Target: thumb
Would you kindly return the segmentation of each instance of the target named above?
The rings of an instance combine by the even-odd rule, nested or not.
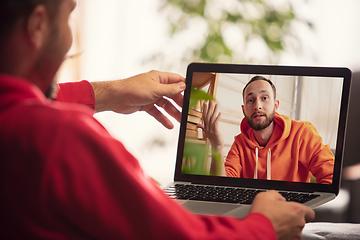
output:
[[[315,214],[314,210],[308,207],[306,207],[305,216],[305,218],[306,222],[310,222],[311,221],[315,218]]]
[[[177,82],[179,83],[167,84],[162,84],[159,90],[161,95],[164,96],[170,97],[178,94],[185,90],[186,85],[185,84],[184,82]]]

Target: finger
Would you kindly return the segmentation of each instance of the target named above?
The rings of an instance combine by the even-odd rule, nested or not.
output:
[[[266,192],[261,192],[270,196],[267,196],[273,200],[286,201],[286,200],[278,191],[274,190],[270,190]]]
[[[207,116],[208,108],[206,103],[204,101],[203,106],[202,117],[204,128],[206,125],[205,120],[206,122]]]
[[[172,102],[164,98],[160,98],[155,104],[160,107],[164,109],[167,113],[174,118],[179,122],[181,121],[181,113],[172,103]]]
[[[216,103],[213,110],[213,113],[210,118],[210,123],[213,128],[215,127],[218,121],[217,122],[218,116],[218,106]]]
[[[168,84],[177,83],[181,83],[181,82],[185,83],[185,78],[182,76],[178,74],[169,72],[158,72],[159,74],[160,83]]]
[[[184,91],[186,86],[184,82],[178,82],[180,83],[166,84],[161,84],[158,89],[160,94],[164,96],[171,97],[175,96],[175,95],[179,94],[183,91]]]
[[[183,96],[182,94],[178,94],[176,95],[168,97],[171,98],[178,106],[182,107],[183,105]]]
[[[171,116],[179,122],[181,121],[181,113],[170,101],[166,100],[166,102],[163,106],[163,109]]]
[[[313,209],[309,208],[310,207],[303,206],[306,207],[305,214],[305,221],[308,222],[312,221],[315,217],[315,213]]]
[[[152,106],[149,110],[145,111],[152,116],[165,127],[169,129],[172,129],[174,126],[170,120],[164,115],[154,106]]]
[[[211,121],[213,115],[214,107],[214,103],[213,101],[209,101],[209,103],[207,111],[206,122],[205,126],[208,131],[212,130],[211,129],[212,122]]]
[[[214,124],[216,127],[219,123],[221,118],[221,114],[220,111],[217,115],[216,120],[215,118]]]
[[[156,105],[164,109],[169,102],[166,98],[159,98],[155,103]]]

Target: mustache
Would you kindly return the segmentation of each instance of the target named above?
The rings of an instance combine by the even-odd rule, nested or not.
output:
[[[251,115],[252,119],[255,115],[262,115],[266,116],[266,113],[261,111],[257,111],[255,112]]]

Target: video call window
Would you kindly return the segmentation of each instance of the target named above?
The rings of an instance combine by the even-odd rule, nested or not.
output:
[[[190,104],[185,141],[185,146],[182,173],[205,175],[210,175],[211,160],[213,162],[213,154],[209,142],[201,129],[196,127],[201,121],[202,109],[202,104],[208,98],[214,98],[219,107],[219,111],[222,115],[219,127],[224,139],[224,159],[234,141],[234,137],[240,134],[240,123],[244,117],[242,110],[243,100],[242,92],[244,87],[249,80],[258,74],[238,74],[216,73],[194,73],[192,81],[192,91],[190,95]],[[279,103],[278,113],[288,116],[294,120],[309,121],[315,126],[325,145],[329,145],[331,150],[335,152],[337,137],[343,80],[342,78],[317,77],[301,76],[271,75],[260,75],[271,80],[276,87]]]

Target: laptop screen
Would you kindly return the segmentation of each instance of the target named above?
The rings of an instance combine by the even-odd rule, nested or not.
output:
[[[175,180],[180,180],[211,184],[241,185],[242,186],[283,189],[294,188],[301,190],[302,188],[337,192],[339,187],[350,85],[351,71],[345,68],[303,67],[248,65],[191,63],[188,68],[187,77],[187,88],[184,94],[184,103],[175,176]],[[210,105],[209,100],[217,104],[217,110],[220,114],[216,129],[223,140],[222,152],[215,151],[213,146],[214,138],[212,134],[214,127],[209,123],[205,129],[200,127],[204,122],[204,110]],[[260,103],[260,110],[256,110],[255,101],[266,101],[268,96],[260,93],[253,97],[253,91],[243,93],[245,85],[254,77],[271,80],[274,88],[267,81],[271,94],[267,93],[273,100],[269,107]],[[274,129],[268,137],[266,145],[262,145],[255,136],[273,122]],[[258,120],[266,125],[258,127],[251,124],[257,121],[253,118],[256,113]]]

